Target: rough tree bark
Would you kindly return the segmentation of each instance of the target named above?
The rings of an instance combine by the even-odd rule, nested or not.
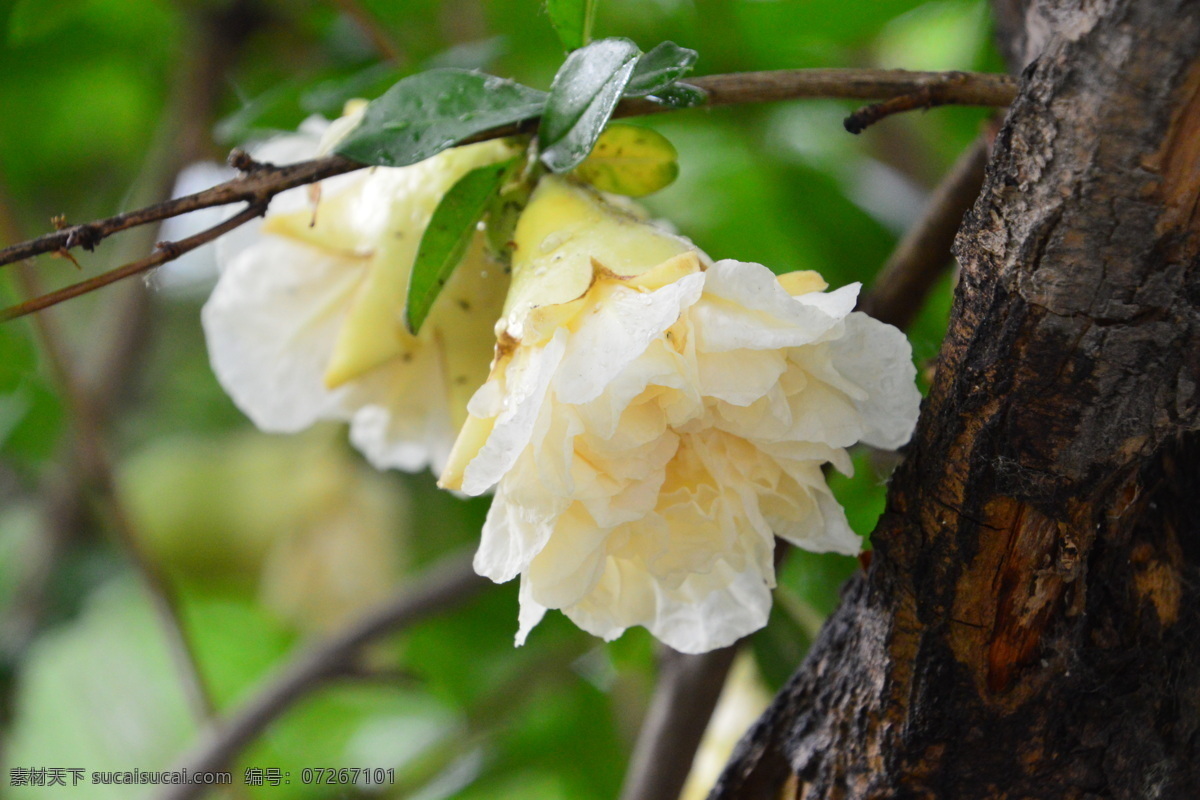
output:
[[[874,537],[875,555],[868,571],[852,582],[806,661],[740,745],[711,797],[725,798],[1200,798],[1200,340],[1200,3],[1193,0],[1008,0],[1032,25],[1012,52],[1017,63],[1033,58],[994,149],[985,185],[957,240],[962,275],[934,386]]]

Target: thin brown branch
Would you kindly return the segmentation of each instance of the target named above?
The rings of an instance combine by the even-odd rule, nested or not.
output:
[[[921,309],[928,294],[952,262],[951,247],[964,215],[978,196],[982,185],[988,150],[987,136],[982,136],[974,145],[962,154],[934,192],[920,220],[907,232],[879,273],[871,289],[863,298],[859,309],[882,321],[906,329]]]
[[[841,69],[809,69],[715,75],[689,79],[688,83],[708,93],[707,107],[809,98],[889,98],[907,95],[938,85],[943,104],[1005,106],[1016,96],[1016,82],[1006,75],[956,72],[951,82],[943,72],[913,72],[900,70]],[[42,254],[81,247],[90,251],[106,238],[120,231],[204,208],[240,202],[266,203],[279,192],[365,167],[339,155],[283,166],[268,166],[201,192],[117,215],[110,218],[67,227],[26,242],[0,250],[0,266]],[[674,109],[643,98],[632,98],[621,101],[613,116],[619,118],[669,112]],[[485,131],[465,141],[474,142],[531,132],[537,125],[534,119]]]
[[[104,239],[123,230],[157,222],[196,210],[242,202],[265,204],[275,195],[289,189],[362,168],[362,164],[337,156],[288,165],[269,167],[191,195],[161,202],[105,219],[73,226],[0,250],[0,265],[16,262],[39,254],[78,247],[91,250]]]
[[[178,242],[161,242],[153,255],[89,279],[37,297],[0,311],[0,322],[12,320],[82,295],[130,276],[150,270],[176,258],[185,253],[211,241],[264,213],[267,207],[261,204],[252,204],[243,211],[219,224]]]
[[[677,800],[690,774],[695,758],[738,651],[749,639],[743,638],[728,647],[702,654],[688,655],[664,647],[659,663],[659,674],[650,706],[643,721],[621,792],[620,800]],[[777,573],[793,548],[782,539],[775,539],[774,563]]]
[[[715,106],[814,98],[845,99],[887,99],[909,95],[925,90],[935,91],[943,104],[986,106],[1007,106],[1017,94],[1017,82],[1006,74],[959,72],[922,72],[916,71],[845,68],[841,69],[813,69],[739,73],[709,76],[685,80],[688,84],[701,88],[708,94],[708,106]]]
[[[624,800],[676,800],[681,792],[729,671],[740,646],[740,642],[725,648],[700,655],[686,655],[667,649],[660,661],[659,677],[651,703],[637,740],[620,798]]]
[[[468,601],[492,584],[475,574],[469,557],[449,560],[433,568],[396,597],[324,641],[316,643],[287,662],[241,707],[181,761],[180,766],[192,774],[227,769],[240,752],[295,703],[326,681],[336,677],[352,663],[364,646],[385,635],[396,633],[431,616],[448,611]],[[183,784],[165,789],[158,800],[193,800],[203,795],[209,787],[197,784]]]

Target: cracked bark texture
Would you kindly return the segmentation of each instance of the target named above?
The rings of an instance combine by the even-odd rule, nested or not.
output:
[[[963,270],[935,382],[873,538],[875,553],[867,572],[854,579],[805,662],[739,746],[710,798],[1149,799],[1200,798],[1200,351],[1200,2],[1180,0],[1038,0],[1005,4],[1026,15],[1027,33],[1012,52],[1026,67],[1022,87],[995,145],[982,195],[965,221],[955,248]]]

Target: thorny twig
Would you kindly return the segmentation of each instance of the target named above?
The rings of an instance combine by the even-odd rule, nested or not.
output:
[[[177,242],[160,242],[156,247],[156,252],[152,255],[95,277],[31,299],[0,312],[0,322],[11,320],[90,292],[127,277],[147,271],[177,258],[187,252],[214,240],[220,236],[265,213],[265,204],[254,203],[236,215],[211,228]]]

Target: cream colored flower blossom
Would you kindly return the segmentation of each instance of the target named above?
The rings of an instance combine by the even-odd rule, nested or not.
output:
[[[777,277],[760,264],[710,260],[690,244],[623,215],[586,190],[552,177],[541,183],[518,227],[512,289],[498,330],[500,342],[490,378],[470,400],[468,419],[443,478],[443,485],[476,495],[497,487],[475,562],[477,571],[500,583],[521,575],[519,643],[549,608],[558,608],[584,629],[610,640],[632,625],[643,625],[676,650],[697,653],[724,646],[766,624],[774,582],[774,535],[814,552],[858,553],[861,545],[824,480],[823,464],[851,472],[846,448],[857,442],[893,449],[908,441],[919,403],[909,345],[899,330],[853,312],[858,285],[826,293],[824,281],[809,271]]]
[[[407,332],[401,318],[411,265],[424,229],[443,194],[469,170],[510,156],[510,148],[497,141],[453,149],[409,167],[369,169],[324,181],[318,194],[306,186],[277,196],[261,225],[237,231],[221,241],[221,278],[201,314],[214,372],[237,405],[264,431],[293,432],[324,418],[349,421],[351,440],[376,467],[417,470],[431,463],[439,470],[466,415],[465,402],[487,376],[494,332],[507,280],[485,254],[480,234],[442,293],[417,338]],[[279,164],[314,157],[354,121],[351,115],[329,126],[308,124],[301,134],[273,141],[255,155]]]

